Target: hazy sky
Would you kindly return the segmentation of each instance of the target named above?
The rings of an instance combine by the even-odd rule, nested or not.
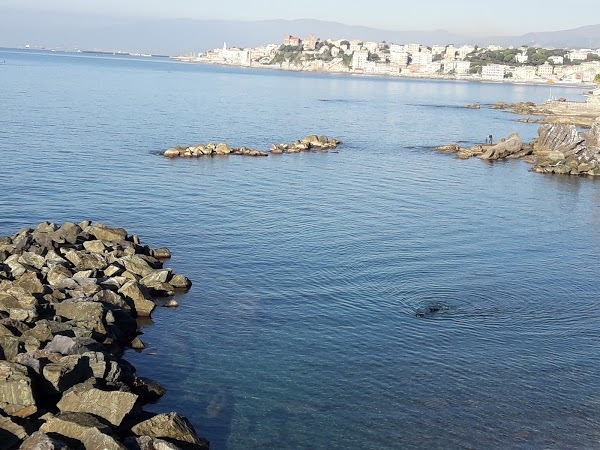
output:
[[[206,1],[200,0],[0,0],[0,19],[2,10],[35,12],[48,11],[59,13],[146,18],[234,19],[238,20],[310,18],[335,21],[353,25],[360,25],[393,30],[429,30],[442,29],[463,34],[482,35],[508,35],[521,34],[532,31],[553,31],[600,23],[600,0],[580,0],[571,3],[572,9],[567,6],[558,7],[554,0],[505,0],[501,1],[445,0],[418,0],[410,2],[394,0],[369,0],[361,2],[350,0],[253,1],[241,0]]]

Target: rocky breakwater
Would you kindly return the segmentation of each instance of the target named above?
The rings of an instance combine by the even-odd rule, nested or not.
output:
[[[103,449],[114,450],[137,449],[208,449],[208,442],[198,436],[189,422],[177,413],[153,414],[143,411],[143,406],[158,400],[166,392],[157,382],[138,376],[134,367],[121,357],[125,348],[142,348],[136,318],[149,316],[155,307],[157,297],[170,297],[177,289],[190,289],[191,283],[185,276],[174,274],[171,269],[163,268],[163,260],[171,256],[167,248],[154,249],[141,244],[137,236],[130,236],[126,230],[86,221],[78,224],[69,222],[60,225],[42,223],[35,229],[24,229],[9,237],[0,238],[0,449]]]
[[[316,151],[327,152],[331,149],[337,148],[342,143],[336,139],[325,136],[310,135],[302,139],[290,144],[273,144],[271,147],[271,153],[275,154],[290,153],[297,153],[309,151]]]
[[[524,143],[517,132],[494,144],[480,144],[467,148],[462,148],[457,144],[453,144],[436,147],[438,151],[453,153],[459,158],[464,159],[475,157],[490,161],[508,159],[522,158],[531,163],[533,171],[541,173],[600,176],[600,118],[597,118],[588,131],[579,131],[574,125],[560,124],[546,124],[539,127],[538,132],[538,137],[529,143]]]
[[[196,146],[179,146],[168,149],[162,154],[166,157],[173,158],[181,157],[190,158],[196,158],[208,156],[227,156],[231,155],[246,156],[268,156],[268,153],[263,151],[250,149],[246,147],[240,147],[238,148],[230,147],[225,141],[217,144],[211,143],[205,144],[200,144]]]

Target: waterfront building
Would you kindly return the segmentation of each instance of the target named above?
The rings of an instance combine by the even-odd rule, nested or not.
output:
[[[503,80],[507,70],[507,65],[492,64],[492,65],[483,66],[481,75],[482,79],[494,81],[499,81]]]
[[[453,73],[463,75],[468,73],[470,69],[471,65],[471,61],[456,60],[452,61],[443,61],[443,72],[446,73],[455,72]]]
[[[369,53],[367,50],[358,50],[353,53],[352,64],[352,69],[355,70],[363,70],[366,63],[368,59]]]
[[[431,51],[427,50],[426,51],[422,51],[412,54],[411,58],[412,58],[411,64],[419,66],[426,66],[433,62],[432,61],[433,57]]]
[[[391,52],[389,55],[389,60],[391,64],[393,64],[401,66],[407,66],[409,57],[408,53],[404,52]]]
[[[547,62],[542,65],[537,67],[537,75],[542,78],[547,79],[549,79],[553,77],[554,73],[554,66],[553,66]]]
[[[537,74],[536,73],[536,68],[532,66],[522,66],[520,67],[516,67],[510,70],[514,79],[520,81],[530,81],[536,78]]]

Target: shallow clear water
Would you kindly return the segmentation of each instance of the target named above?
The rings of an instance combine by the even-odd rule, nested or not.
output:
[[[0,153],[0,236],[45,220],[58,221],[91,219],[125,227],[151,245],[169,245],[174,255],[169,265],[195,282],[177,310],[159,309],[142,337],[149,349],[127,355],[142,375],[156,378],[169,392],[153,411],[180,410],[217,449],[282,448],[587,448],[600,446],[598,255],[600,251],[600,184],[595,180],[533,174],[524,162],[460,161],[426,147],[459,141],[471,144],[517,131],[526,139],[534,138],[537,126],[513,122],[517,117],[501,111],[464,109],[467,102],[542,101],[550,95],[579,99],[584,89],[402,80],[298,74],[174,64],[166,61],[0,51]],[[339,153],[168,161],[157,153],[174,145],[226,140],[231,144],[266,149],[273,142],[288,142],[311,133],[332,135],[345,142]],[[415,310],[439,304],[445,309],[432,317],[416,318]]]

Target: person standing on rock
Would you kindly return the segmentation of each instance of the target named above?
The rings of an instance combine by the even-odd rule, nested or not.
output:
[[[488,137],[489,141],[489,144],[492,145],[493,143],[493,138],[491,133]]]

